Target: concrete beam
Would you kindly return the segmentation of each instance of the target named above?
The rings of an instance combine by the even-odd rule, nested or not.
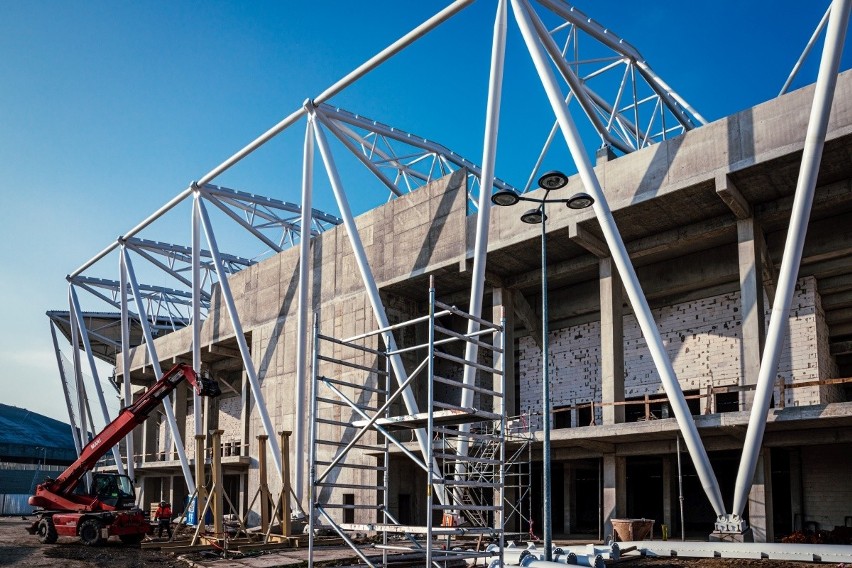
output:
[[[605,242],[577,223],[572,223],[569,227],[569,237],[571,241],[583,247],[589,252],[599,258],[605,258],[610,255],[609,248]]]
[[[838,342],[832,342],[830,345],[830,355],[843,355],[852,353],[852,341],[842,341]]]
[[[848,309],[847,308],[835,310],[825,312],[825,322],[831,326],[848,323],[852,322],[852,309]]]
[[[761,273],[761,277],[763,285],[763,289],[766,294],[770,305],[774,302],[778,271],[770,255],[763,230],[758,223],[754,220],[754,240]]]
[[[241,359],[241,355],[238,349],[215,344],[209,344],[207,350],[211,354],[216,354],[232,358],[236,358]]]
[[[485,277],[486,281],[495,289],[495,294],[499,290],[504,290],[511,295],[510,303],[513,310],[513,315],[519,319],[524,326],[529,332],[539,349],[543,351],[541,318],[536,314],[530,304],[519,290],[514,290],[506,285],[504,279],[492,272],[486,270]],[[512,314],[507,314],[507,322],[511,322],[514,329],[514,322],[510,315]]]
[[[515,315],[529,332],[539,349],[543,351],[543,346],[542,337],[543,331],[541,323],[541,319],[534,311],[530,304],[519,290],[515,290],[513,295],[514,311]]]
[[[691,248],[707,248],[707,242],[722,242],[735,239],[736,228],[729,216],[724,215],[686,226],[662,232],[627,243],[626,245],[632,261],[638,266],[643,259],[650,259],[656,256],[668,256],[678,249]],[[572,276],[577,273],[597,268],[597,260],[585,255],[578,257],[550,264],[548,268],[549,281],[556,281],[561,277]],[[540,269],[505,277],[506,285],[512,288],[523,288],[532,286],[540,282]]]
[[[830,294],[821,294],[821,303],[824,310],[827,311],[836,309],[852,307],[852,290],[847,290],[838,293]]]
[[[737,219],[745,219],[752,216],[752,210],[751,206],[747,200],[737,188],[727,173],[718,173],[715,178],[716,193],[731,210]]]
[[[835,293],[852,290],[852,274],[847,273],[836,276],[820,279],[818,283],[818,289],[822,297]]]
[[[616,451],[616,446],[615,444],[598,441],[588,440],[573,440],[572,444],[580,448],[602,454],[614,454]]]

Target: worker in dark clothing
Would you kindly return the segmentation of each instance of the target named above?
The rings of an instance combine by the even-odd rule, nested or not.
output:
[[[171,540],[172,534],[171,524],[172,512],[169,502],[161,501],[155,513],[155,518],[158,522],[158,537],[162,538],[163,529],[167,529],[168,536]]]

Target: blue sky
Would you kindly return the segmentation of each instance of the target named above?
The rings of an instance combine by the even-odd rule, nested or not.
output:
[[[444,2],[157,2],[73,2],[8,0],[0,3],[0,290],[0,367],[5,391],[1,401],[67,420],[44,311],[66,308],[68,274],[199,177],[382,48],[442,8]],[[657,73],[710,121],[775,97],[828,3],[783,0],[757,2],[660,0],[652,2],[577,2],[577,7],[637,47]],[[333,99],[332,103],[447,145],[473,161],[479,163],[495,1],[481,0]],[[511,15],[497,174],[515,185],[523,185],[553,119]],[[299,124],[216,181],[222,185],[298,202],[303,126]],[[359,213],[382,202],[386,194],[368,178],[354,173],[348,191]],[[187,217],[174,215],[167,226],[142,236],[188,243]],[[814,82],[821,42],[794,86]],[[337,213],[323,177],[314,206]],[[111,257],[91,275],[115,277],[116,258]],[[84,309],[105,309],[105,305],[83,298]],[[841,68],[849,69],[852,57],[847,48]],[[341,159],[344,173],[355,166]]]

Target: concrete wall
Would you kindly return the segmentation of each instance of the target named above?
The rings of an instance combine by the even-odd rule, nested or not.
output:
[[[821,530],[831,530],[836,526],[844,526],[845,518],[852,515],[852,483],[849,478],[849,473],[852,469],[852,444],[842,444],[830,446],[815,445],[801,447],[802,463],[802,478],[804,501],[804,513],[805,521],[817,521]]]
[[[737,385],[741,371],[742,322],[739,292],[731,292],[652,310],[683,390],[697,390],[704,394],[707,385],[720,386]],[[550,369],[553,382],[551,388],[553,407],[574,405],[600,399],[600,321],[593,321],[550,332]],[[805,277],[797,283],[778,373],[788,384],[832,377],[835,370],[831,357],[826,357],[828,345],[824,322],[817,316],[820,312],[815,278]],[[625,398],[660,394],[664,392],[646,344],[634,316],[630,314],[624,317]],[[541,354],[532,337],[520,337],[519,376],[521,387],[521,410],[537,414],[541,408]],[[786,389],[786,406],[821,404],[835,400],[821,400],[819,387]],[[533,425],[540,428],[540,420],[533,419]],[[600,424],[600,408],[595,421]]]

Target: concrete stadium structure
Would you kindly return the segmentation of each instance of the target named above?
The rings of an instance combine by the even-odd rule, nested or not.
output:
[[[343,530],[438,534],[434,511],[462,511],[470,526],[491,525],[515,534],[543,533],[546,557],[554,534],[602,538],[613,533],[613,519],[642,517],[695,534],[743,535],[744,518],[759,543],[801,529],[827,529],[852,523],[852,386],[852,247],[852,71],[836,75],[851,2],[835,0],[817,83],[709,124],[654,74],[634,48],[561,1],[537,1],[576,33],[584,32],[615,51],[626,72],[612,104],[578,80],[535,10],[526,0],[498,1],[481,168],[440,145],[328,105],[328,99],[471,2],[458,0],[275,125],[68,276],[70,309],[57,324],[74,347],[73,380],[83,432],[87,413],[78,348],[86,350],[105,420],[107,413],[93,356],[115,364],[114,383],[127,400],[158,377],[170,362],[187,362],[221,382],[224,396],[202,402],[182,388],[124,444],[125,457],[114,451],[116,467],[137,479],[143,504],[165,498],[177,504],[208,484],[202,458],[210,461],[211,439],[222,440],[220,489],[251,523],[269,512],[250,497],[264,487],[267,456],[280,475],[269,482],[273,493],[293,493],[292,510]],[[511,207],[491,210],[489,198],[515,189],[494,176],[506,24],[509,3],[553,110],[579,172],[558,195],[591,194],[592,210],[552,209],[543,228],[529,227]],[[299,205],[211,185],[215,178],[301,118],[307,118],[301,200]],[[334,134],[391,192],[395,199],[354,218],[324,132]],[[220,254],[205,202],[215,206],[278,254],[260,262]],[[141,240],[136,235],[185,200],[192,203],[191,247]],[[591,167],[553,70],[557,70],[605,143]],[[635,83],[631,106],[621,104],[631,70],[646,81],[663,129],[657,135],[641,125]],[[341,219],[311,208],[315,143],[329,177]],[[173,276],[192,291],[138,285],[130,252]],[[75,289],[86,289],[122,312],[114,317],[82,313]],[[121,277],[114,281],[87,277],[84,272],[115,251],[119,253]],[[411,145],[417,157],[405,165],[374,149],[379,138]],[[289,452],[280,453],[278,432],[295,434]],[[287,237],[275,242],[260,227],[281,227]],[[548,198],[548,189],[518,192],[526,200]],[[152,313],[155,300],[179,310]],[[426,173],[413,168],[425,156],[432,165]],[[73,427],[75,405],[65,389]],[[309,314],[316,326],[310,343]]]
[[[648,148],[614,159],[601,151],[596,167],[685,393],[694,396],[692,409],[727,502],[733,489],[732,465],[738,457],[748,416],[751,390],[735,388],[755,384],[773,281],[786,231],[813,90],[810,86]],[[599,517],[643,516],[678,527],[676,452],[677,424],[668,415],[660,382],[621,290],[593,214],[566,210],[553,213],[549,228],[550,313],[553,420],[555,526],[562,535],[597,534]],[[852,511],[852,485],[848,477],[852,444],[852,406],[849,383],[829,380],[850,376],[852,312],[852,72],[839,78],[784,354],[748,514],[756,538],[769,540],[807,525],[828,528],[848,522]],[[469,286],[471,249],[476,216],[466,214],[465,176],[455,173],[356,218],[358,229],[391,320],[401,321],[425,314],[429,276],[435,276],[437,295],[448,304],[464,304]],[[540,308],[537,229],[520,223],[516,211],[495,209],[491,218],[486,303],[506,308],[510,349],[507,353],[507,414],[532,416],[533,431],[540,429],[540,350],[537,344]],[[274,425],[281,430],[294,430],[296,303],[299,251],[290,249],[231,276],[230,283]],[[222,300],[215,293],[202,332],[202,360],[231,391],[207,408],[205,430],[220,428],[228,448],[223,460],[228,490],[243,507],[256,488],[255,438],[262,432]],[[310,301],[324,332],[347,338],[375,327],[343,226],[319,235],[312,248]],[[167,494],[177,503],[186,492],[175,456],[164,450],[165,422],[149,421],[136,438],[142,459],[136,470],[148,502]],[[423,495],[425,480],[398,455],[390,498],[391,508],[399,515],[400,498],[411,508],[412,522],[422,524],[423,504],[412,506],[412,496]],[[686,528],[707,533],[713,515],[685,458]],[[155,340],[161,361],[191,360],[191,329],[183,329]],[[154,378],[143,347],[133,351],[130,377],[135,385],[147,385]],[[185,391],[175,397],[174,409],[182,435],[191,432],[192,410]],[[371,455],[361,455],[364,464],[376,463]],[[581,182],[573,177],[565,194]],[[326,435],[343,437],[343,427]],[[534,462],[541,444],[533,444]],[[307,456],[291,455],[293,464]]]

